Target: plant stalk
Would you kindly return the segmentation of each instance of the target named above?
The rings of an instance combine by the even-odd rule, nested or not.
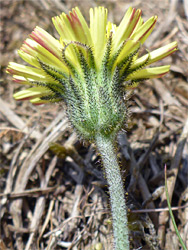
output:
[[[129,250],[129,242],[128,229],[127,212],[125,200],[123,184],[121,176],[120,169],[118,162],[117,157],[114,146],[115,137],[106,137],[102,135],[97,135],[96,140],[96,144],[99,151],[101,155],[106,176],[109,187],[110,200],[112,216],[113,223],[114,243],[114,250]]]

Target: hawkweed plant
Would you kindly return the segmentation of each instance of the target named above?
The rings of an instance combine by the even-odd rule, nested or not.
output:
[[[145,22],[143,22],[140,9],[129,8],[118,27],[107,20],[107,9],[103,7],[97,7],[90,10],[90,25],[89,27],[79,9],[76,6],[68,15],[64,13],[52,19],[54,25],[60,37],[59,40],[52,36],[40,27],[36,27],[29,37],[23,44],[18,52],[21,58],[32,66],[27,66],[11,62],[8,64],[7,72],[13,75],[14,81],[18,83],[28,85],[28,88],[20,91],[14,94],[15,100],[29,100],[34,104],[42,104],[52,102],[63,102],[66,106],[68,118],[79,136],[83,139],[95,143],[98,150],[102,158],[105,174],[108,184],[113,225],[114,247],[115,250],[125,250],[129,249],[129,237],[126,207],[123,184],[114,144],[118,132],[125,127],[128,114],[127,105],[127,93],[133,88],[137,87],[138,83],[142,80],[161,77],[169,71],[170,66],[168,65],[157,67],[147,67],[151,64],[169,55],[177,50],[177,43],[173,42],[160,48],[139,57],[139,51],[145,41],[149,36],[154,28],[157,18],[155,15]]]

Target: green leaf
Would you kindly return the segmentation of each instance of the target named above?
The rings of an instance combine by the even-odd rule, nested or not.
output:
[[[182,246],[183,250],[187,250],[187,249],[182,239],[177,227],[174,216],[172,210],[169,197],[167,183],[167,179],[166,168],[166,164],[165,166],[165,187],[167,202],[169,210],[170,215],[175,231],[177,236],[178,236],[181,246]]]

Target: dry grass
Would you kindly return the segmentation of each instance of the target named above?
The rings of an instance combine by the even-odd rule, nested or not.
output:
[[[167,164],[169,193],[177,224],[182,237],[188,246],[188,139],[188,86],[186,80],[188,76],[188,24],[185,11],[186,0],[182,1],[175,0],[171,1],[164,0],[154,1],[98,1],[22,0],[1,0],[1,58],[2,72],[0,90],[2,94],[0,101],[0,137],[1,141],[0,150],[1,167],[0,172],[0,220],[1,232],[0,249],[16,249],[21,250],[50,249],[111,250],[113,241],[106,181],[103,175],[99,157],[95,151],[95,146],[79,142],[66,118],[63,106],[53,104],[42,107],[35,107],[27,102],[15,102],[12,97],[13,92],[23,87],[12,83],[11,77],[5,74],[5,69],[9,61],[22,62],[16,51],[36,25],[40,26],[53,34],[54,30],[51,21],[51,17],[59,14],[63,11],[67,12],[77,4],[88,19],[88,8],[99,5],[103,5],[109,8],[109,18],[118,24],[126,9],[131,5],[142,9],[144,20],[155,14],[159,16],[157,25],[145,47],[151,50],[175,40],[179,43],[179,51],[162,62],[172,65],[170,73],[162,79],[147,81],[135,90],[130,102],[131,118],[128,123],[127,132],[118,135],[118,150],[122,165],[122,174],[125,180],[125,192],[127,192],[127,203],[130,210],[129,215],[130,234],[132,249],[154,249],[177,250],[181,249],[168,212],[164,190],[164,165]]]

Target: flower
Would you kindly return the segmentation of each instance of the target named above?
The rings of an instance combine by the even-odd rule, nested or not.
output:
[[[110,133],[119,129],[126,118],[126,106],[123,101],[127,90],[130,88],[136,87],[141,80],[146,79],[160,77],[167,73],[170,67],[169,65],[157,67],[146,67],[151,64],[171,54],[177,50],[177,42],[172,42],[139,58],[139,50],[154,28],[157,18],[156,16],[152,17],[144,23],[141,17],[141,11],[130,7],[118,27],[107,20],[107,10],[103,7],[97,7],[90,10],[90,28],[87,24],[79,9],[77,7],[67,15],[64,13],[52,19],[54,25],[60,36],[59,40],[56,39],[40,27],[36,27],[29,37],[24,43],[18,52],[21,58],[32,66],[27,66],[11,62],[8,65],[7,72],[12,74],[15,82],[28,85],[28,89],[17,92],[13,97],[17,100],[24,100],[28,99],[35,104],[40,104],[48,102],[57,102],[62,101],[66,103],[68,115],[77,131],[86,138],[93,138],[98,130],[103,133]]]

